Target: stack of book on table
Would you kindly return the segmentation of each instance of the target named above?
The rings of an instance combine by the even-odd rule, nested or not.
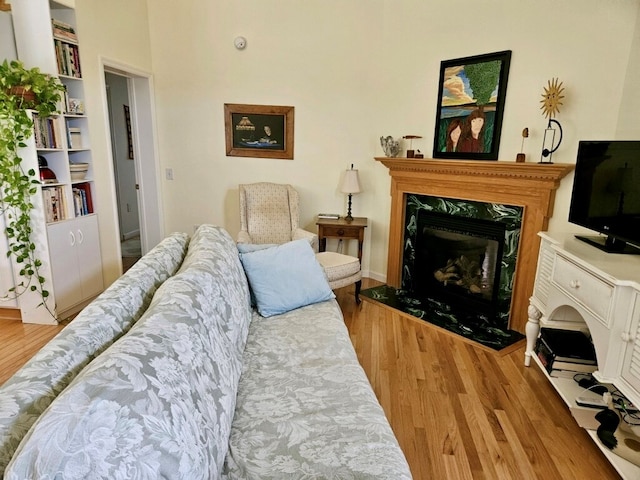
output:
[[[572,330],[566,330],[551,328],[541,328],[540,335],[537,341],[535,350],[540,361],[550,375],[556,377],[572,377],[577,373],[591,373],[597,370],[597,361],[594,347],[590,339],[584,332]]]
[[[340,216],[339,214],[331,213],[319,213],[318,216],[319,219],[334,219],[336,220],[340,218]]]

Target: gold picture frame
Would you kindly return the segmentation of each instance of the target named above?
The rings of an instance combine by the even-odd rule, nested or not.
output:
[[[293,159],[294,153],[294,106],[286,106],[255,105],[243,104],[224,104],[226,156],[233,156],[281,159]]]

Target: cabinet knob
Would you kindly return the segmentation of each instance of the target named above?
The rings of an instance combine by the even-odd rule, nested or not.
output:
[[[627,331],[623,332],[622,331],[621,337],[624,342],[630,342],[632,341],[632,337],[629,332],[625,332]]]
[[[339,236],[343,236],[345,232],[344,233],[344,229],[339,229],[337,232]]]
[[[570,287],[574,289],[576,289],[580,288],[580,284],[581,285],[579,280],[571,280],[569,283]]]

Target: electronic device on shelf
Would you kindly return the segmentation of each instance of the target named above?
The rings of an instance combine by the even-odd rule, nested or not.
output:
[[[602,409],[607,408],[608,405],[606,400],[604,399],[603,395],[587,394],[576,397],[575,401],[577,405],[582,407]]]
[[[569,222],[603,234],[603,236],[575,236],[579,239],[610,253],[629,253],[640,254],[640,178],[640,141],[579,141],[569,216]]]

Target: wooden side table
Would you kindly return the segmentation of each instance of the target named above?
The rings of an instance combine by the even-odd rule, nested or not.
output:
[[[326,238],[335,238],[351,240],[352,239],[358,240],[358,258],[362,264],[362,253],[364,238],[364,230],[368,225],[368,219],[365,217],[355,217],[352,221],[348,222],[342,217],[339,219],[324,219],[318,218],[316,224],[318,227],[319,251],[322,252],[326,250]]]

